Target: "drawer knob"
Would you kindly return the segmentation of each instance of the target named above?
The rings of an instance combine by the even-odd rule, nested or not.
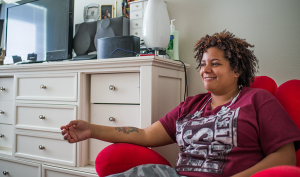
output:
[[[40,120],[44,120],[45,118],[45,116],[44,115],[40,115],[39,118]]]
[[[1,110],[0,111],[0,115],[4,114],[5,112]]]
[[[138,26],[138,23],[134,24],[137,26]]]
[[[5,88],[4,87],[0,87],[0,91],[5,91]]]
[[[111,122],[115,122],[115,118],[113,117],[109,117],[109,121]]]
[[[8,175],[9,173],[10,172],[4,171],[3,170],[3,175]]]
[[[140,6],[136,5],[137,8]]]
[[[46,86],[42,84],[40,87],[42,90],[46,89]]]
[[[138,32],[135,32],[135,35],[138,35]]]
[[[46,149],[45,148],[44,146],[40,145],[39,144],[39,149],[42,150]]]
[[[136,18],[137,17],[140,15],[136,14]]]
[[[0,138],[3,138],[5,136],[2,134],[1,133]]]
[[[109,90],[114,91],[115,90],[115,86],[111,85],[109,86]]]

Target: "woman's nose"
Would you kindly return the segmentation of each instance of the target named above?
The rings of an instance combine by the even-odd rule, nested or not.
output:
[[[211,66],[209,64],[205,64],[207,65],[202,66],[203,71],[206,72],[211,72]]]

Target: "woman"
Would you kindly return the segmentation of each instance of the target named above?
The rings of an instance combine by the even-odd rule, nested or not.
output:
[[[160,146],[177,142],[181,150],[178,157],[175,169],[179,175],[190,176],[248,176],[267,168],[280,165],[296,165],[295,151],[300,147],[300,131],[276,99],[269,92],[259,89],[252,89],[248,87],[253,80],[258,66],[258,61],[249,47],[254,47],[243,40],[235,37],[232,33],[224,31],[223,32],[201,38],[195,46],[197,53],[195,57],[199,63],[201,77],[205,87],[209,93],[201,94],[188,98],[156,123],[144,129],[120,127],[116,128],[90,124],[81,120],[71,121],[68,125],[60,127],[65,139],[72,143],[92,138],[110,142],[124,142],[149,147]]]

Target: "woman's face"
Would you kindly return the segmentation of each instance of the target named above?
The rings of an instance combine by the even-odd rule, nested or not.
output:
[[[219,49],[216,47],[212,47],[206,50],[208,51],[204,53],[201,61],[201,65],[200,74],[206,90],[207,90],[213,94],[221,95],[233,89],[237,89],[238,87],[238,73],[233,71],[231,68],[229,61],[224,57],[224,51]]]

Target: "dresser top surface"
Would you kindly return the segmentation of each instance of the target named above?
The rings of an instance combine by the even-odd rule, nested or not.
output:
[[[169,59],[159,57],[155,56],[144,56],[142,57],[126,57],[122,58],[100,59],[90,60],[70,61],[66,60],[66,61],[53,62],[35,63],[30,64],[8,65],[0,65],[0,73],[1,75],[5,74],[23,72],[56,71],[71,71],[73,70],[80,71],[96,69],[115,68],[119,68],[149,66],[155,66],[172,69],[177,70],[183,70],[183,65],[180,61],[176,61]],[[190,64],[185,64],[186,68],[189,68]]]

